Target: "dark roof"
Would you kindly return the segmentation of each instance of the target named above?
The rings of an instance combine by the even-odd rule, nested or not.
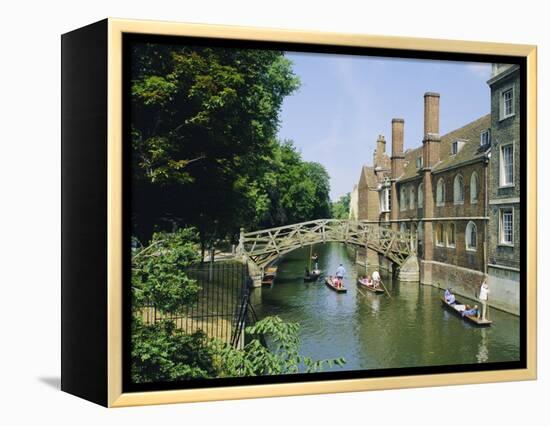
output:
[[[378,183],[376,177],[374,170],[374,167],[368,166],[363,166],[360,178],[359,184],[360,188],[366,186],[372,188],[376,187]]]
[[[405,158],[404,159],[404,171],[403,175],[398,180],[406,179],[414,177],[418,175],[418,170],[416,166],[416,158],[423,155],[423,149],[421,145],[420,147],[413,149],[408,149],[404,154]]]
[[[433,170],[434,172],[482,158],[487,148],[481,149],[480,142],[481,133],[489,128],[491,124],[491,115],[488,114],[460,128],[446,134],[441,137],[440,148],[440,155],[441,161],[434,166]],[[422,146],[405,152],[405,161],[404,174],[398,179],[401,180],[412,178],[419,175],[416,166],[416,158],[422,155]],[[464,145],[456,155],[451,155],[451,149],[452,143],[457,140],[465,141]]]

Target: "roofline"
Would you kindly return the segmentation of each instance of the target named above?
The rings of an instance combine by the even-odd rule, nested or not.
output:
[[[404,183],[408,183],[420,178],[421,179],[423,178],[422,174],[418,174],[416,175],[401,179],[397,179],[396,182],[398,184]],[[423,169],[418,169],[421,170]]]
[[[520,69],[519,65],[515,64],[510,67],[502,72],[490,78],[486,83],[490,86],[502,79],[503,79],[509,76]]]
[[[445,167],[441,169],[432,170],[432,174],[438,174],[451,170],[465,166],[477,163],[478,162],[484,162],[487,158],[487,151],[485,151],[485,152],[482,156],[478,157],[455,164]]]

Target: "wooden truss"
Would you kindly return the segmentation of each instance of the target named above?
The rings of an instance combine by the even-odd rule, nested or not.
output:
[[[279,257],[296,249],[314,244],[329,242],[338,242],[354,246],[369,248],[383,255],[398,265],[401,266],[409,256],[417,254],[412,234],[399,232],[373,222],[333,219],[321,219],[312,221],[246,233],[241,231],[238,253],[254,263],[262,269]]]

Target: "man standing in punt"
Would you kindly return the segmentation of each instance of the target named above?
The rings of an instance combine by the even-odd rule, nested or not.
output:
[[[481,318],[484,322],[486,319],[487,303],[488,299],[488,295],[490,291],[488,286],[487,279],[485,278],[481,285],[480,291],[479,294],[479,299],[481,303],[482,307],[481,311]]]
[[[338,285],[340,288],[342,285],[343,279],[345,275],[345,267],[344,269],[342,262],[337,269],[335,274],[337,279]]]

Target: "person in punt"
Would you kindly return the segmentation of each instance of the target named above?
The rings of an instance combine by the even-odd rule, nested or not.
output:
[[[316,253],[314,253],[311,258],[314,262],[314,270],[318,270],[318,254]]]
[[[452,305],[456,303],[456,299],[453,293],[452,292],[452,288],[447,288],[445,291],[444,296],[445,300],[447,303]]]
[[[380,284],[381,278],[379,272],[375,270],[372,275],[372,279],[374,288],[378,288]]]
[[[342,263],[340,263],[340,264],[336,271],[335,276],[336,274],[337,287],[340,288],[341,288],[344,276],[345,276],[345,268],[344,268]]]
[[[368,274],[365,278],[366,285],[369,287],[373,287],[374,285],[372,278],[371,278]]]
[[[478,304],[473,307],[466,305],[466,309],[465,310],[461,312],[462,317],[467,316],[478,316],[479,314]]]

